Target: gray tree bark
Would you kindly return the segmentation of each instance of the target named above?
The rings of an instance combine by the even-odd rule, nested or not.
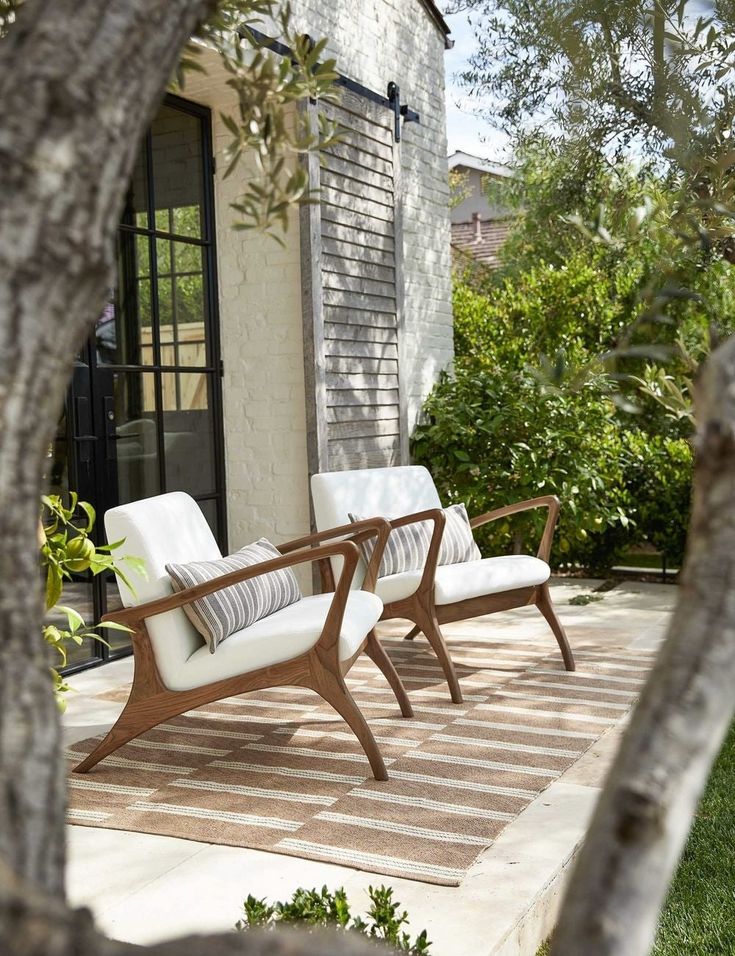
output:
[[[658,660],[647,682],[605,786],[567,891],[551,950],[552,956],[638,956],[649,952],[655,935],[658,914],[685,842],[698,801],[735,710],[735,362],[735,336],[714,352],[702,373],[696,396],[698,429],[693,512],[676,609]]]
[[[65,785],[57,709],[49,690],[48,659],[38,636],[42,611],[37,552],[38,505],[44,465],[75,356],[103,306],[111,282],[115,231],[138,145],[188,36],[214,6],[211,0],[27,0],[0,48],[0,443],[0,855],[21,878],[53,894],[63,890]]]

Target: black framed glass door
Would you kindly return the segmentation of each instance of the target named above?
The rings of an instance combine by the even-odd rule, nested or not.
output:
[[[99,541],[104,537],[102,515],[109,507],[168,491],[185,490],[197,499],[223,549],[226,545],[220,358],[218,337],[210,111],[170,95],[162,106],[140,148],[117,239],[117,284],[78,361],[49,466],[52,492],[76,491],[97,508]],[[73,582],[64,603],[80,608],[90,622],[119,604],[115,581],[101,577]],[[71,670],[130,652],[126,638],[111,631],[111,648],[96,641],[73,652]]]

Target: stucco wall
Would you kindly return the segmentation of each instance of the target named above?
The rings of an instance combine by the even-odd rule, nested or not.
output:
[[[487,188],[489,182],[503,181],[503,177],[495,176],[491,173],[469,168],[459,164],[455,169],[466,177],[464,188],[465,198],[452,209],[450,215],[451,223],[464,223],[471,222],[474,214],[478,212],[483,220],[492,219],[504,219],[508,218],[510,210],[495,203],[491,204],[486,195]]]

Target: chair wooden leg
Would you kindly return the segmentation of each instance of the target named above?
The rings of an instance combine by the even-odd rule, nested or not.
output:
[[[418,620],[417,625],[427,638],[436,655],[443,670],[448,684],[452,702],[458,704],[463,702],[463,696],[453,664],[437,619],[433,611],[427,612],[423,608],[417,614]]]
[[[73,769],[73,773],[86,773],[100,761],[127,743],[159,724],[163,718],[156,714],[147,719],[139,713],[135,707],[127,705],[116,722],[105,737],[91,753]]]
[[[575,671],[575,661],[563,626],[557,615],[552,602],[548,584],[539,585],[537,590],[536,605],[548,623],[557,640],[563,659],[566,671]]]
[[[323,669],[318,680],[312,688],[339,713],[348,724],[359,740],[368,759],[375,779],[379,781],[388,781],[388,773],[377,743],[364,717],[341,677]]]
[[[404,640],[413,640],[417,635],[421,633],[421,629],[417,624],[404,636]]]
[[[396,697],[403,717],[409,718],[414,716],[411,704],[404,686],[390,658],[381,644],[374,631],[370,631],[365,652],[378,667],[386,678]]]

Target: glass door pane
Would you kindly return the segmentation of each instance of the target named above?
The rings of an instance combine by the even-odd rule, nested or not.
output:
[[[84,495],[97,509],[100,544],[104,540],[103,515],[109,507],[174,490],[184,490],[198,499],[216,535],[222,539],[224,506],[220,377],[216,322],[210,126],[208,110],[168,96],[140,147],[118,235],[116,284],[84,355],[85,388],[73,388],[68,403],[74,418],[61,427],[48,464],[56,484],[66,472],[74,490],[86,489]],[[86,582],[73,599],[91,610],[90,621],[119,604],[116,584],[109,575]],[[121,653],[130,644],[123,634],[112,633],[111,648],[102,650],[102,658]]]

